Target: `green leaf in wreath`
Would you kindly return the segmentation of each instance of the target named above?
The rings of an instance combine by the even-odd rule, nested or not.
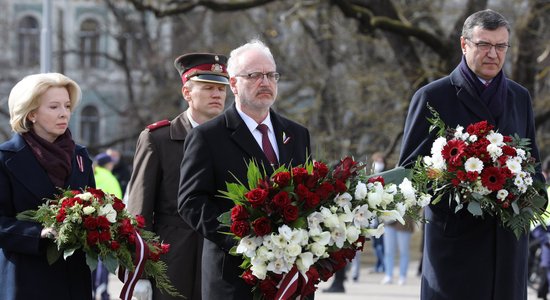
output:
[[[306,229],[307,227],[307,221],[305,217],[299,217],[299,218],[295,220],[292,224],[292,227],[295,228],[299,228]]]
[[[482,216],[483,214],[481,207],[479,203],[480,202],[472,201],[468,203],[467,209],[472,215],[477,216]]]
[[[110,273],[115,274],[116,274],[116,269],[117,269],[119,265],[118,260],[114,255],[110,254],[106,256],[102,259],[103,266],[104,265]]]
[[[513,201],[515,202],[512,202],[511,206],[514,212],[514,214],[518,215],[520,213],[520,209],[518,205],[517,201]]]
[[[35,216],[36,218],[36,210],[27,210],[22,212],[21,212],[16,215],[16,219],[22,221],[36,221]]]
[[[394,183],[394,184],[398,184],[402,183],[405,178],[411,179],[412,175],[412,171],[413,170],[402,167],[396,167],[396,168],[385,171],[368,176],[368,178],[379,176],[383,177],[384,179],[385,184]]]
[[[86,254],[86,262],[90,269],[92,271],[96,270],[98,263],[97,255],[91,255],[87,253]]]
[[[218,216],[217,220],[222,224],[229,226],[231,223],[231,210],[223,213],[219,216]]]

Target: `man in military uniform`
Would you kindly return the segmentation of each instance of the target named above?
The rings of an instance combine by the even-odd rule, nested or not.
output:
[[[203,238],[186,224],[178,214],[177,197],[180,175],[180,164],[183,157],[183,147],[186,136],[190,130],[223,112],[226,96],[226,87],[229,83],[226,67],[227,60],[226,56],[204,53],[183,54],[173,62],[182,79],[182,95],[189,104],[189,108],[171,121],[163,120],[150,125],[140,134],[137,144],[133,167],[133,171],[128,187],[128,209],[131,213],[143,215],[146,220],[147,228],[157,233],[164,242],[171,244],[169,253],[162,258],[168,265],[168,276],[179,292],[189,300],[201,300],[201,262]],[[154,299],[175,299],[154,289]]]

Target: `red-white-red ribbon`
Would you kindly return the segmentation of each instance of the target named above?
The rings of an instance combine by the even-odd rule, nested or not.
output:
[[[290,299],[296,292],[300,286],[305,286],[308,280],[307,276],[303,276],[298,270],[296,266],[292,266],[294,267],[285,275],[281,281],[279,288],[275,297],[276,300],[285,300]],[[301,298],[301,294],[295,299],[298,300]]]
[[[135,232],[136,236],[136,251],[134,261],[134,265],[135,267],[134,272],[130,272],[123,267],[119,267],[118,277],[124,284],[119,297],[123,300],[131,300],[132,298],[134,289],[136,284],[141,277],[145,266],[146,261],[149,255],[149,248],[139,234],[140,233]]]

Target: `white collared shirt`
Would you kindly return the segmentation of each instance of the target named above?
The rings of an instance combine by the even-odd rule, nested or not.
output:
[[[250,117],[240,110],[238,106],[236,106],[238,112],[260,147],[263,151],[262,142],[262,136],[261,132],[257,129],[258,123]],[[279,160],[279,152],[275,134],[273,126],[270,118],[270,114],[268,113],[267,117],[263,120],[261,124],[265,124],[268,128],[268,136],[274,151]]]
[[[193,119],[189,110],[187,110],[186,113],[189,120],[191,124],[192,128],[194,128],[200,125]]]

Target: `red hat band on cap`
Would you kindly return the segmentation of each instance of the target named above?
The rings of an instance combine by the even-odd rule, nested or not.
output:
[[[198,75],[205,74],[213,74],[226,77],[229,77],[226,70],[225,66],[221,64],[216,63],[214,64],[203,64],[195,66],[191,68],[181,75],[182,83],[184,84],[193,77]]]

